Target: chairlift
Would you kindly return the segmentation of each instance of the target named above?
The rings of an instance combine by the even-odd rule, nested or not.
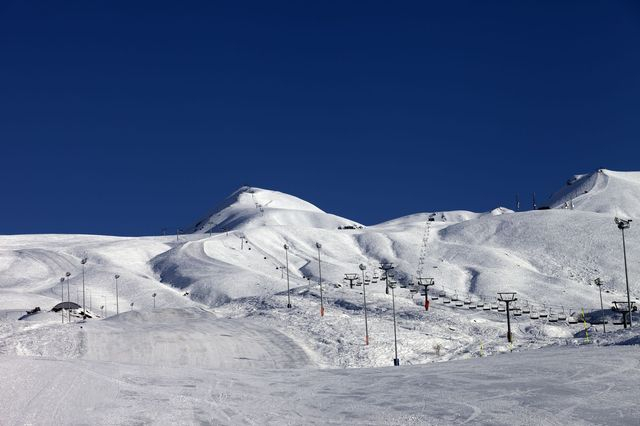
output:
[[[431,300],[438,300],[439,298],[438,293],[434,293],[431,297]]]
[[[453,301],[457,301],[459,300],[457,292],[451,297],[452,302]]]
[[[499,312],[504,312],[506,311],[506,307],[502,304],[499,304],[497,310]]]
[[[539,319],[539,314],[537,312],[533,311],[530,314],[530,319]]]
[[[476,306],[479,308],[484,308],[485,304],[484,303],[484,299],[480,300],[480,301],[476,303]]]
[[[567,317],[565,313],[564,312],[564,308],[562,307],[561,306],[562,310],[559,314],[558,312],[558,320],[561,321],[566,321]]]
[[[475,310],[477,306],[475,303],[470,303],[468,306],[469,309],[471,310]]]
[[[456,300],[455,302],[455,306],[458,307],[462,307],[463,305],[463,301],[459,300]]]
[[[522,316],[522,310],[519,308],[515,308],[513,312],[514,317]]]
[[[409,291],[412,293],[417,293],[418,291],[418,289],[414,286],[415,287],[411,287]]]
[[[488,304],[483,304],[482,309],[485,311],[489,311],[491,310],[491,306]]]
[[[499,307],[497,302],[493,302],[492,304],[491,302],[490,309],[493,310],[498,310]]]
[[[469,305],[471,304],[471,300],[468,296],[466,299],[465,297],[464,304],[465,305]]]
[[[446,304],[450,304],[451,302],[451,300],[450,299],[445,297],[444,299],[443,297],[443,303]]]
[[[446,293],[444,289],[442,290],[438,293],[439,297],[443,297],[442,298],[446,297]]]

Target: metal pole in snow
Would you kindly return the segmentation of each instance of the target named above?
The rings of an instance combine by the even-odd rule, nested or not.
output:
[[[391,287],[392,297],[393,316],[394,332],[394,345],[395,351],[394,366],[399,366],[398,352],[397,347],[397,328],[396,324],[395,303],[395,295],[394,288],[395,290],[395,285]]]
[[[629,309],[629,314],[628,312],[629,320],[629,327],[632,328],[632,319],[631,306],[629,286],[628,271],[627,265],[626,250],[624,227],[621,228],[622,233],[623,249],[624,262],[625,270],[626,288],[627,292],[627,305]]]
[[[359,268],[361,269],[363,282],[362,284],[363,288],[364,309],[365,325],[365,345],[369,344],[368,326],[367,311],[366,296],[366,292],[365,273],[366,267],[364,264],[360,264]],[[396,357],[397,359],[397,354]]]
[[[67,283],[67,300],[70,304],[70,276],[71,276],[70,272],[66,272],[65,275]],[[70,310],[71,312],[70,306],[68,306],[68,323],[72,322],[71,321],[71,315]]]
[[[596,278],[594,283],[598,286],[601,305],[601,317],[603,328],[603,332],[606,333],[606,323],[604,315],[603,301],[602,296],[602,283],[600,278]]]
[[[83,258],[81,261],[82,267],[82,301],[83,317],[86,317],[86,307],[85,286],[85,265],[87,261],[87,258]]]
[[[320,298],[321,305],[320,312],[320,316],[324,316],[323,292],[322,284],[321,265],[321,255],[320,251],[321,247],[322,247],[320,243],[316,243],[316,246],[318,250],[318,256],[319,276]]]
[[[61,302],[64,303],[64,283],[65,279],[63,276],[61,279],[60,277],[61,289]],[[64,323],[64,308],[61,308],[61,319],[63,325]]]
[[[118,286],[118,278],[120,277],[117,273],[115,276],[115,280],[116,298],[116,314],[119,314],[119,305]]]
[[[288,302],[287,304],[287,308],[291,308],[292,307],[290,297],[290,285],[289,276],[288,255],[288,250],[289,248],[287,244],[284,244],[285,254],[286,258],[287,278],[287,298]]]

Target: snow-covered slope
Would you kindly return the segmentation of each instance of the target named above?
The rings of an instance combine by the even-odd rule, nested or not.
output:
[[[352,221],[324,212],[312,204],[293,196],[280,192],[250,187],[241,187],[224,201],[217,209],[200,220],[194,225],[188,228],[188,232],[195,233],[220,232],[232,230],[240,230],[262,226],[293,226],[297,227],[335,229],[348,225],[361,226]]]
[[[602,169],[595,172],[581,175],[576,175],[567,181],[567,185],[562,188],[552,195],[546,205],[552,208],[573,208],[578,210],[601,213],[612,216],[620,216],[626,218],[640,218],[640,172],[621,172]]]
[[[553,197],[552,207],[563,206],[566,199],[573,200],[574,209],[555,209],[515,213],[502,207],[483,214],[464,211],[418,213],[368,227],[331,215],[296,197],[257,188],[242,188],[182,236],[130,238],[78,235],[29,235],[0,237],[0,368],[43,367],[14,357],[46,357],[87,385],[93,380],[99,389],[88,393],[87,406],[118,405],[118,417],[108,418],[89,413],[87,418],[110,424],[153,421],[149,414],[164,382],[174,386],[215,370],[224,371],[230,383],[252,383],[291,391],[271,370],[277,368],[300,369],[301,373],[283,373],[296,379],[292,386],[309,386],[306,376],[312,368],[388,366],[393,358],[394,324],[392,306],[397,310],[398,355],[403,365],[472,358],[493,354],[584,342],[586,322],[549,321],[562,313],[572,318],[598,319],[600,300],[592,279],[599,277],[605,282],[604,302],[608,319],[617,319],[620,315],[609,310],[612,301],[623,299],[625,285],[620,234],[613,222],[613,214],[636,218],[640,197],[638,174],[603,171],[581,177]],[[135,401],[145,408],[135,418],[108,396],[137,370],[136,382],[170,368],[152,390]],[[81,258],[88,257],[84,270],[87,306],[101,318],[84,323],[62,323],[63,317],[47,311],[62,299],[82,302],[83,272]],[[532,314],[512,318],[514,342],[511,346],[505,340],[505,315],[492,308],[498,291],[517,291],[519,307],[530,307]],[[189,411],[190,421],[237,422],[277,423],[281,411],[267,411],[275,417],[246,417],[238,411],[216,411],[225,401],[207,406],[216,416],[196,415]],[[56,406],[52,394],[41,390],[36,377],[28,376],[24,384],[27,396],[0,412],[13,419],[33,400]],[[640,231],[634,225],[626,231],[632,299],[639,297],[640,265],[632,260],[640,253]],[[363,287],[350,288],[343,279],[345,273],[361,274],[360,264],[366,265],[369,345],[364,345]],[[429,413],[444,423],[459,420],[480,422],[476,408],[495,410],[495,405],[475,404],[473,408],[458,407],[459,417],[439,409]],[[405,286],[420,276],[435,278],[430,309],[424,310],[424,297]],[[399,286],[388,296],[379,266],[380,262],[392,262]],[[417,394],[425,384],[394,373],[389,385],[405,384],[407,393]],[[383,369],[345,375],[358,383],[386,377]],[[335,385],[335,375],[315,372],[320,388]],[[63,376],[47,375],[47,386],[57,389],[67,385]],[[403,418],[396,412],[386,419],[399,423],[423,422],[425,417]],[[181,414],[179,405],[171,405],[171,414],[156,421],[172,421]],[[489,423],[513,420],[493,412],[485,417]],[[583,418],[554,406],[557,414],[569,420]],[[115,274],[119,274],[119,314],[116,317]],[[262,395],[258,398],[266,407],[281,400]],[[312,417],[324,410],[306,407],[303,415]],[[18,321],[36,305],[44,310]],[[347,423],[353,418],[336,415],[331,421]],[[95,379],[101,370],[110,370],[105,381]],[[56,408],[51,419],[68,419]],[[246,367],[258,371],[245,382]],[[352,407],[348,415],[364,416],[363,411]],[[136,384],[127,383],[127,390],[141,392]],[[557,366],[549,361],[549,378]],[[19,375],[10,376],[11,383],[20,383]],[[68,270],[71,281],[59,282]],[[27,417],[22,423],[38,423],[37,419]],[[487,364],[486,375],[498,364]],[[416,369],[405,374],[429,374]],[[468,395],[478,398],[478,387]],[[368,405],[380,409],[380,400]],[[610,323],[608,331],[622,328]],[[321,299],[326,313],[320,317]],[[238,401],[233,410],[245,406]]]

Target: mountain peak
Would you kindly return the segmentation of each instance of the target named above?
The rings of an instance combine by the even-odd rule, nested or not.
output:
[[[640,172],[613,171],[606,169],[599,169],[592,173],[575,175],[568,179],[565,186],[552,195],[546,205],[550,208],[572,208],[580,210],[626,217],[640,217]]]
[[[208,232],[222,232],[236,229],[268,225],[273,226],[283,225],[304,227],[336,229],[340,226],[351,225],[359,225],[352,221],[327,213],[310,203],[292,195],[277,191],[247,186],[242,186],[228,197],[211,213],[189,228],[189,232],[195,233]]]

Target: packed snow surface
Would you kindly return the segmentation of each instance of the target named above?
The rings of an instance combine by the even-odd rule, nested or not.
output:
[[[0,394],[7,403],[0,408],[4,424],[129,424],[133,423],[224,424],[523,424],[582,424],[637,423],[638,344],[636,329],[622,330],[619,313],[611,310],[612,302],[626,299],[621,238],[613,217],[636,218],[640,212],[640,173],[601,170],[574,178],[551,198],[548,210],[517,212],[501,207],[485,213],[430,211],[367,226],[330,214],[301,199],[275,191],[242,187],[182,235],[155,237],[120,237],[81,235],[21,235],[0,237]],[[625,230],[632,301],[638,298],[640,240],[636,226]],[[515,291],[518,297],[511,319],[514,343],[506,342],[506,316],[496,298],[498,291]],[[83,305],[92,318],[82,321],[82,309],[54,313],[49,310],[63,299]],[[425,298],[414,285],[419,277],[436,280],[429,289],[430,307],[425,311]],[[388,278],[398,286],[388,291],[380,263],[394,263]],[[394,354],[394,306],[399,368],[391,367]],[[604,311],[600,311],[600,293],[592,280],[602,278]],[[365,346],[364,289],[366,293],[368,342]],[[346,273],[356,274],[353,289],[344,278]],[[608,322],[606,336],[599,321],[603,316]]]

